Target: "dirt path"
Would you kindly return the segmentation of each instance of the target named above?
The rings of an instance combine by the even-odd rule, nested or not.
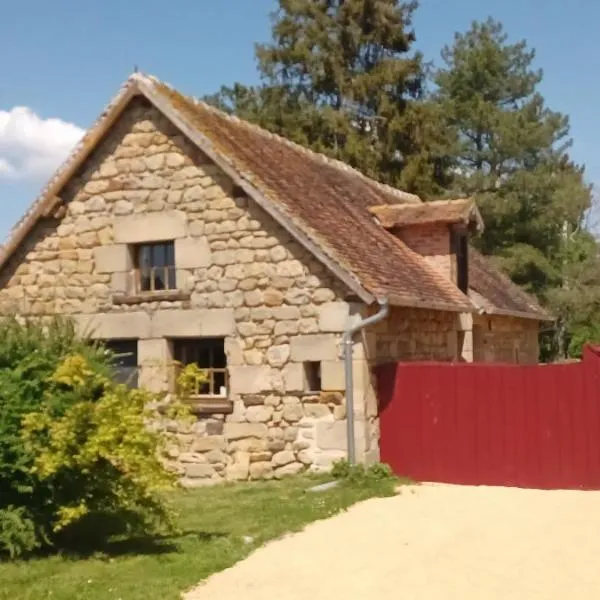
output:
[[[515,599],[538,600],[593,600],[600,592],[600,492],[545,491],[424,485],[416,488],[407,488],[397,497],[367,501],[332,519],[313,524],[304,531],[267,545],[236,566],[213,576],[186,596],[185,600],[264,600],[272,598],[287,600],[375,599],[380,600],[500,600]]]

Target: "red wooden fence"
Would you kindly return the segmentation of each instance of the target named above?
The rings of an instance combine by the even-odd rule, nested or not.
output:
[[[548,489],[600,489],[600,354],[598,349],[587,348],[582,362],[575,364],[523,366],[476,364],[420,363],[400,363],[378,367],[381,436],[380,445],[382,462],[388,463],[397,474],[408,476],[416,480],[477,485],[496,485]]]

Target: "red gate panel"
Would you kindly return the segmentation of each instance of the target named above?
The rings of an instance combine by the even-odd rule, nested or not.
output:
[[[416,480],[476,485],[497,485],[549,489],[600,489],[600,357],[595,349],[587,348],[582,362],[573,364],[524,366],[509,365],[430,363],[398,363],[377,368],[380,404],[381,460],[389,464],[396,473]]]

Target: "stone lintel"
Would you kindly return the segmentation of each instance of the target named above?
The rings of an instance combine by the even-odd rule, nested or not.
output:
[[[338,336],[331,334],[316,334],[314,335],[303,335],[291,338],[290,342],[291,350],[291,360],[294,362],[320,361],[327,360],[335,360],[337,357]]]
[[[222,337],[231,336],[235,330],[234,309],[225,308],[223,309],[202,309],[180,310],[161,310],[154,313],[152,317],[152,337]]]
[[[116,217],[114,225],[114,238],[117,243],[124,244],[134,244],[167,241],[185,237],[187,233],[187,219],[185,213],[181,211],[163,211],[155,213],[147,213]]]

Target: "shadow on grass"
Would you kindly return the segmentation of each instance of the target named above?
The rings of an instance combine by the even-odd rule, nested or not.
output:
[[[180,551],[179,544],[188,537],[197,541],[208,542],[228,536],[228,534],[221,532],[193,531],[175,532],[171,535],[159,535],[137,536],[104,540],[99,543],[91,543],[81,540],[79,544],[70,547],[64,546],[57,551],[62,555],[74,560],[82,560],[94,556],[103,557],[108,559],[132,555],[152,555],[176,553]]]
[[[65,530],[58,535],[53,545],[31,556],[32,557],[59,555],[70,559],[77,560],[93,557],[110,559],[130,555],[154,555],[180,552],[180,544],[188,540],[208,542],[229,536],[226,532],[195,530],[177,530],[160,533],[145,533],[145,527],[134,515],[128,514],[118,515],[91,515]]]

